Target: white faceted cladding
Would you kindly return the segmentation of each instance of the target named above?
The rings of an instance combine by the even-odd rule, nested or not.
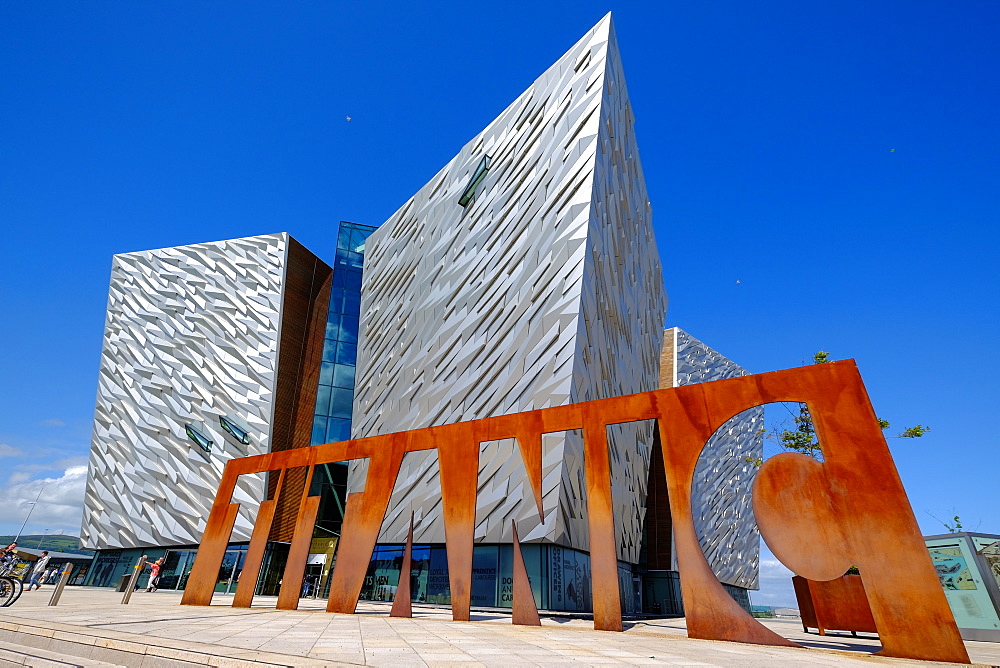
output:
[[[764,408],[758,407],[740,413],[729,420],[713,434],[702,452],[695,470],[692,488],[692,507],[696,530],[701,547],[714,572],[721,582],[749,589],[758,588],[759,560],[759,535],[752,509],[752,482],[757,469],[755,464],[746,460],[763,457],[763,443],[761,431],[764,424]],[[676,386],[680,386],[749,375],[746,370],[682,330],[674,327],[665,334],[674,338]]]
[[[248,238],[116,255],[113,262],[82,529],[82,545],[94,549],[193,544],[199,543],[220,482],[223,468],[228,459],[269,452],[282,297],[288,238],[282,233]],[[264,476],[241,476],[233,499],[241,505],[232,540],[249,540],[256,511],[266,492]],[[245,445],[219,428],[222,415],[250,433],[250,443]],[[188,424],[215,443],[206,453],[184,433]]]
[[[617,46],[609,15],[585,36],[369,238],[366,252],[353,435],[358,437],[443,424],[655,389],[666,299]],[[476,538],[488,542],[510,541],[510,519],[517,519],[522,540],[551,542],[588,550],[582,438],[574,432],[546,436],[543,442],[544,525],[540,523],[522,468],[495,459],[520,456],[511,442],[483,446],[479,494],[504,503],[481,502]],[[403,542],[411,508],[424,518],[416,527],[415,541],[444,542],[436,455],[410,455],[398,481],[380,542]],[[616,428],[612,436],[616,502],[622,516],[619,556],[637,562],[651,432],[647,427]],[[465,209],[457,203],[473,172],[486,155],[491,156],[490,172]],[[349,490],[363,489],[365,469],[361,462],[352,466]]]

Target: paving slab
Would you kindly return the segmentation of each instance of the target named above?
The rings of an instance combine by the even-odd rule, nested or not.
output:
[[[760,620],[767,626],[805,648],[782,648],[688,639],[683,619],[651,619],[627,622],[624,633],[593,631],[591,620],[565,615],[543,617],[542,627],[512,626],[509,615],[487,611],[473,613],[471,622],[453,622],[447,608],[414,605],[414,619],[390,618],[388,603],[360,603],[357,615],[327,614],[324,600],[302,599],[299,611],[275,611],[275,597],[259,597],[251,609],[232,609],[232,596],[218,595],[208,607],[180,606],[179,592],[136,592],[127,606],[120,603],[122,595],[109,589],[69,587],[56,608],[47,606],[49,590],[27,593],[13,607],[0,609],[0,642],[35,649],[39,662],[57,660],[39,654],[46,652],[76,656],[95,665],[255,667],[268,666],[540,666],[673,665],[704,666],[915,666],[918,662],[872,656],[880,647],[878,638],[805,634],[798,619]],[[979,665],[1000,666],[1000,644],[967,642],[971,658]],[[16,652],[0,656],[0,665],[34,665],[13,663]]]

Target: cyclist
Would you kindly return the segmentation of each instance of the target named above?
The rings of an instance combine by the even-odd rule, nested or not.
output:
[[[0,552],[0,575],[5,575],[11,573],[16,566],[19,560],[17,553],[17,542],[13,542]]]

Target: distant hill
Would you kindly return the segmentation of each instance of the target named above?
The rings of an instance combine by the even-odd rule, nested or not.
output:
[[[60,552],[88,555],[94,555],[93,551],[81,549],[79,537],[64,535],[21,535],[18,541],[20,548],[39,549]],[[4,547],[14,540],[14,535],[0,536],[0,546]]]

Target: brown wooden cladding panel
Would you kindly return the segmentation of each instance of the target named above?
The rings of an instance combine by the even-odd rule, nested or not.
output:
[[[647,569],[652,570],[672,570],[672,535],[673,525],[669,502],[668,488],[663,458],[661,452],[660,435],[658,429],[654,434],[654,442],[651,452],[648,484],[647,488],[646,537]]]
[[[308,447],[310,443],[320,366],[330,299],[332,269],[297,241],[289,236],[279,349],[274,415],[272,425],[272,452]],[[269,540],[290,542],[295,526],[305,475],[304,471],[289,471],[277,505]],[[277,482],[277,476],[270,476],[268,482],[268,497],[273,498]]]
[[[651,453],[646,503],[647,511],[645,517],[646,533],[647,569],[652,570],[672,570],[672,535],[673,527],[664,462],[661,450],[659,429],[654,434],[654,443]],[[660,362],[659,390],[673,388],[673,375],[676,362],[675,339],[675,328],[665,330]]]

